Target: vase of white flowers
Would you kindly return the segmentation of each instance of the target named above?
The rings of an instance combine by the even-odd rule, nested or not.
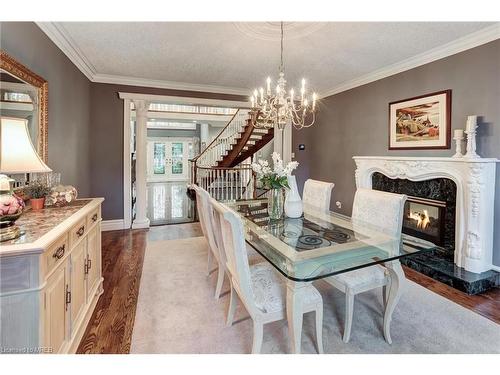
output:
[[[269,189],[268,196],[268,214],[271,220],[280,220],[283,214],[284,189],[289,189],[288,178],[293,170],[298,167],[298,162],[289,162],[285,167],[280,156],[277,152],[272,153],[273,168],[270,167],[269,163],[265,160],[260,160],[256,163],[251,164],[253,169],[265,189]]]

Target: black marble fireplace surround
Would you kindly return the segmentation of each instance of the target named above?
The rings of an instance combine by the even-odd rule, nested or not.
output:
[[[418,254],[414,256],[404,258],[400,261],[407,266],[434,279],[444,283],[469,294],[479,294],[497,285],[499,277],[497,272],[489,271],[478,274],[470,272],[458,267],[454,263],[456,204],[456,185],[452,180],[445,178],[438,178],[421,181],[412,181],[405,179],[392,179],[376,171],[372,177],[372,189],[402,194],[410,196],[446,202],[446,206],[444,214],[444,229],[442,246],[431,252]]]

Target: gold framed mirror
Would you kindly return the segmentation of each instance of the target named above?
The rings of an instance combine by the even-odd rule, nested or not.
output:
[[[48,154],[48,82],[19,62],[2,50],[0,50],[0,115],[10,117],[23,118],[28,120],[28,126],[31,139],[38,153],[45,163],[47,162]]]

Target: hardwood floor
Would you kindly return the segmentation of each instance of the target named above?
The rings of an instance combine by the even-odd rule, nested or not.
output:
[[[102,245],[104,288],[104,293],[100,298],[84,335],[79,346],[77,353],[105,353],[110,354],[129,353],[143,263],[145,250],[148,241],[158,241],[201,236],[202,232],[198,223],[192,223],[150,228],[150,230],[134,230],[103,232],[102,239]],[[500,325],[500,287],[481,295],[470,296],[408,268],[403,266],[407,278],[446,298],[482,315]]]
[[[129,353],[143,263],[147,241],[157,241],[202,236],[201,228],[198,223],[191,223],[150,228],[149,230],[130,230],[103,232],[102,237],[102,260],[104,283],[104,292],[99,300],[78,348],[77,353],[85,353],[89,354],[98,353],[114,354]]]

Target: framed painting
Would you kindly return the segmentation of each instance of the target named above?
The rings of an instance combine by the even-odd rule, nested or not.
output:
[[[407,99],[389,103],[389,150],[404,149],[449,149],[451,137],[451,90],[447,90]]]

